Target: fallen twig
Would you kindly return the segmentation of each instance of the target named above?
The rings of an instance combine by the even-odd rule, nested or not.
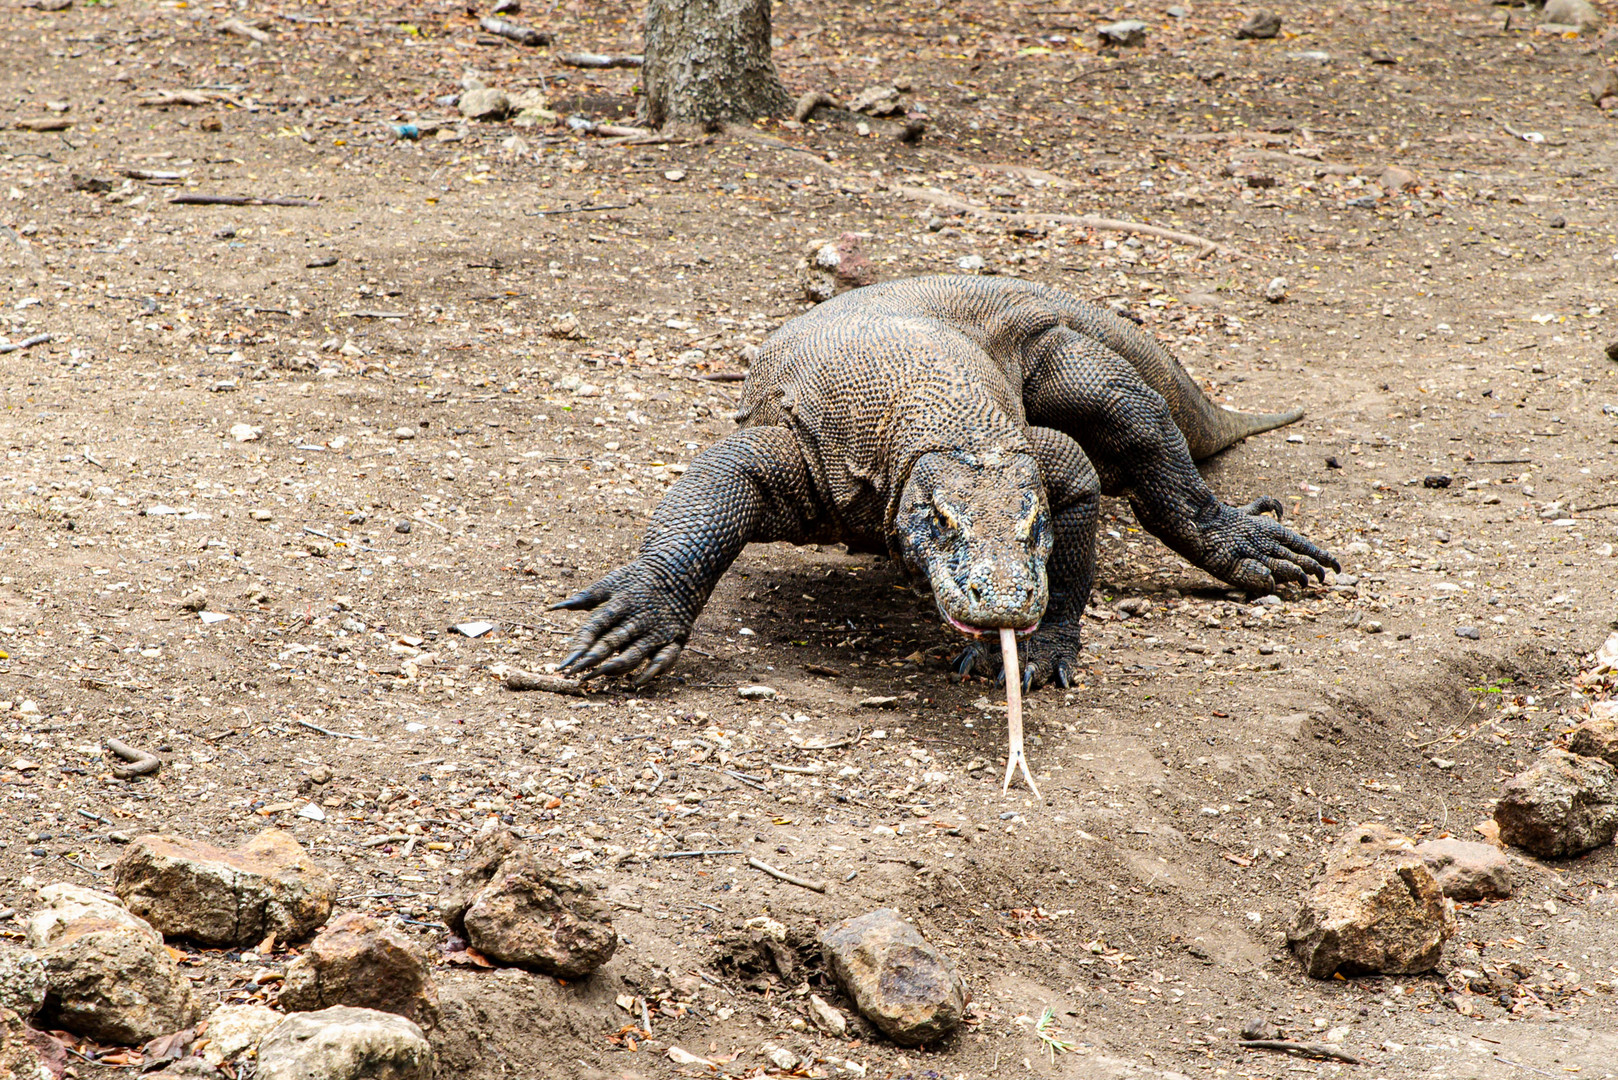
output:
[[[230,18],[221,23],[219,28],[221,32],[244,37],[260,44],[269,44],[272,40],[270,35],[264,31],[239,18]]]
[[[1287,1040],[1259,1039],[1257,1040],[1238,1040],[1238,1044],[1244,1048],[1269,1050],[1311,1057],[1319,1059],[1340,1061],[1351,1064],[1361,1064],[1361,1059],[1328,1045],[1319,1043],[1300,1043]]]
[[[268,198],[245,196],[219,195],[196,193],[180,193],[169,200],[170,204],[189,205],[265,206],[308,207],[316,205],[315,201],[301,198],[273,197]]]
[[[526,46],[535,47],[549,45],[552,39],[548,33],[519,25],[487,15],[479,20],[479,25],[483,30]]]
[[[742,853],[740,849],[716,849],[712,850],[684,850],[672,852],[658,853],[655,857],[659,859],[672,859],[694,857],[701,857],[738,854]]]
[[[28,348],[51,341],[53,336],[49,333],[35,335],[17,342],[0,345],[0,354],[13,352]]]
[[[635,54],[611,55],[585,52],[559,54],[556,58],[561,64],[582,68],[598,68],[639,67],[643,65],[644,59],[643,55]]]
[[[184,90],[180,91],[161,91],[155,96],[140,99],[135,103],[139,106],[152,107],[160,107],[177,105],[192,106],[207,106],[214,103],[214,98],[197,91]]]
[[[359,741],[376,742],[375,738],[361,734],[341,732],[326,728],[304,719],[300,719],[296,722],[301,726],[328,736]]]
[[[152,753],[138,749],[118,739],[108,738],[105,742],[107,749],[123,761],[131,763],[127,765],[112,764],[111,771],[114,777],[120,780],[128,780],[157,772],[162,766],[162,760]]]
[[[757,869],[779,880],[815,891],[819,893],[826,893],[828,887],[826,882],[805,879],[789,874],[750,856],[747,862],[750,867]]]
[[[863,737],[863,727],[860,727],[854,736],[849,736],[833,742],[811,743],[804,743],[799,749],[811,751],[823,751],[842,748],[855,744]]]
[[[507,690],[520,692],[527,691],[541,691],[572,696],[588,696],[587,687],[578,680],[547,674],[539,674],[517,671],[507,675],[504,684]]]
[[[604,204],[579,207],[570,207],[555,209],[545,209],[534,211],[525,211],[526,216],[548,216],[622,209],[627,209],[629,204]]]

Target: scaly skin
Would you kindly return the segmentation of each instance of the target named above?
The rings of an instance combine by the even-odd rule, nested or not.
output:
[[[930,585],[943,620],[974,640],[961,657],[961,670],[1000,670],[993,638],[1002,626],[1023,632],[1024,684],[1070,683],[1080,646],[1080,620],[1094,580],[1098,494],[1125,494],[1143,526],[1195,565],[1240,588],[1267,593],[1280,582],[1303,583],[1338,565],[1329,553],[1279,523],[1280,503],[1268,497],[1234,508],[1209,491],[1193,463],[1247,436],[1297,420],[1302,412],[1252,416],[1216,408],[1168,352],[1124,318],[1046,287],[1007,279],[933,276],[892,282],[847,292],[781,327],[765,344],[743,388],[742,429],[701,453],[657,508],[637,559],[554,606],[595,611],[576,631],[561,669],[585,677],[638,672],[641,684],[672,667],[718,580],[748,542],[847,542],[856,548],[885,548],[909,575]]]

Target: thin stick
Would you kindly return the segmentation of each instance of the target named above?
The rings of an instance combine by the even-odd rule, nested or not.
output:
[[[1015,630],[1001,627],[1000,635],[1007,694],[1009,744],[1007,765],[1003,785],[1003,793],[1008,792],[1014,772],[1019,768],[1033,795],[1037,798],[1042,797],[1029,769],[1023,745],[1021,686]]]
[[[715,849],[711,850],[684,850],[672,852],[658,853],[655,857],[659,859],[670,859],[738,854],[742,853],[740,849]]]
[[[779,880],[815,891],[819,893],[824,893],[828,890],[826,882],[803,879],[779,870],[755,858],[749,857],[748,865],[765,873]]]
[[[1360,1064],[1360,1059],[1328,1045],[1319,1043],[1302,1043],[1283,1040],[1238,1040],[1239,1045],[1245,1048],[1271,1050],[1323,1059],[1340,1061],[1352,1064]]]
[[[614,55],[581,52],[559,54],[556,59],[563,64],[574,67],[600,69],[624,67],[639,67],[643,65],[644,56],[636,54]]]
[[[505,680],[505,688],[511,691],[542,691],[573,696],[587,696],[587,690],[580,681],[552,675],[527,673],[518,671],[509,673]]]
[[[546,216],[593,212],[624,209],[628,209],[628,204],[604,204],[602,205],[592,205],[574,208],[546,209],[524,212],[529,216]]]
[[[276,197],[267,198],[244,196],[218,195],[198,193],[181,193],[168,200],[171,204],[190,205],[265,206],[310,207],[317,205],[311,200],[298,198]]]
[[[52,334],[44,333],[29,337],[17,342],[0,345],[0,354],[14,352],[48,342],[52,340]]]
[[[375,738],[360,734],[340,732],[317,725],[307,720],[300,719],[296,722],[303,727],[331,737],[370,742],[377,742]]]

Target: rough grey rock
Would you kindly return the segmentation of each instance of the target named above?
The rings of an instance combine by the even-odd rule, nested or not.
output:
[[[312,1011],[336,1005],[348,1005],[401,1014],[427,1028],[437,1023],[438,1006],[428,961],[419,944],[386,923],[359,912],[340,916],[320,932],[306,950],[289,965],[278,1001],[287,1011]]]
[[[1507,782],[1505,794],[1496,804],[1494,815],[1502,841],[1544,858],[1569,858],[1611,843],[1618,832],[1618,774],[1608,762],[1552,748],[1545,751],[1533,764]]]
[[[431,1080],[433,1073],[433,1052],[421,1029],[411,1021],[395,1014],[344,1005],[318,1011],[295,1014],[284,1019],[259,1044],[255,1080]]]
[[[819,994],[810,994],[808,1001],[808,1010],[810,1019],[815,1026],[825,1033],[837,1038],[846,1037],[848,1025],[847,1019],[842,1012],[827,1002]]]
[[[221,1005],[212,1012],[198,1030],[198,1037],[207,1041],[200,1051],[201,1057],[215,1067],[235,1062],[249,1051],[255,1049],[266,1035],[286,1019],[286,1015],[262,1005],[245,1004],[241,1005]]]
[[[1572,26],[1582,31],[1600,27],[1605,22],[1599,11],[1587,0],[1547,0],[1542,14],[1545,22],[1553,24]]]
[[[45,1001],[48,985],[45,962],[35,953],[21,948],[0,947],[0,1010],[9,1010],[28,1020],[37,1013]]]
[[[1131,47],[1143,45],[1147,37],[1148,26],[1142,20],[1128,19],[1105,24],[1097,28],[1097,33],[1103,44],[1122,47]]]
[[[1610,710],[1593,711],[1592,717],[1578,726],[1569,737],[1569,751],[1576,755],[1598,758],[1618,769],[1618,721]]]
[[[618,944],[607,905],[598,899],[592,886],[563,873],[539,852],[521,849],[510,830],[499,829],[479,837],[458,886],[439,902],[447,924],[489,959],[526,967],[560,978],[576,978],[589,973],[610,959]]]
[[[1450,839],[1423,842],[1414,849],[1427,865],[1443,894],[1453,900],[1466,901],[1507,898],[1512,895],[1513,886],[1509,863],[1504,853],[1491,844]]]
[[[898,102],[899,90],[893,85],[880,85],[868,88],[857,95],[849,104],[849,110],[875,116],[887,116],[904,110],[903,106]]]
[[[160,941],[162,936],[147,922],[127,909],[117,897],[91,889],[67,883],[53,883],[40,889],[36,895],[45,905],[28,919],[26,940],[30,948],[38,950],[49,945],[62,935],[66,927],[85,918],[94,918],[123,925],[137,931],[147,933]]]
[[[959,1024],[965,1007],[965,989],[953,963],[931,945],[894,910],[885,908],[839,923],[823,932],[820,943],[833,975],[861,1013],[891,1039],[902,1045],[922,1045],[944,1037]]]
[[[271,827],[236,849],[223,849],[202,842],[173,836],[152,835],[137,837],[115,866],[114,890],[132,912],[151,922],[162,934],[214,945],[255,945],[272,933],[282,942],[305,939],[328,919],[337,890],[330,873],[313,861],[289,833]]]
[[[464,92],[459,99],[458,107],[462,115],[470,119],[482,121],[499,121],[505,119],[512,110],[511,98],[499,88],[480,87]]]
[[[59,928],[41,956],[46,965],[49,988],[41,1016],[45,1023],[105,1042],[132,1046],[185,1027],[195,1019],[198,1010],[189,979],[181,972],[159,936],[150,927],[136,928],[119,921],[86,915]]]
[[[1443,896],[1431,872],[1408,839],[1378,824],[1353,827],[1325,854],[1321,871],[1304,899],[1287,937],[1309,976],[1323,980],[1342,970],[1344,974],[1368,973],[1411,974],[1431,970],[1441,959],[1443,944],[1455,931],[1453,904]]]
[[[30,1038],[28,1029],[21,1018],[13,1011],[0,1007],[0,1080],[54,1080],[54,1075],[41,1059]]]
[[[1262,10],[1253,13],[1235,32],[1235,38],[1239,40],[1262,40],[1273,39],[1279,36],[1282,26],[1282,19],[1272,11]]]

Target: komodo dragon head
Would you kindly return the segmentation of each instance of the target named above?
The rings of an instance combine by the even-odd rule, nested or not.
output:
[[[951,450],[925,453],[917,459],[904,486],[895,523],[897,548],[908,571],[929,582],[941,615],[954,629],[971,636],[989,635],[1004,627],[1030,633],[1040,623],[1048,601],[1046,563],[1054,543],[1047,501],[1036,462],[1029,453]]]

